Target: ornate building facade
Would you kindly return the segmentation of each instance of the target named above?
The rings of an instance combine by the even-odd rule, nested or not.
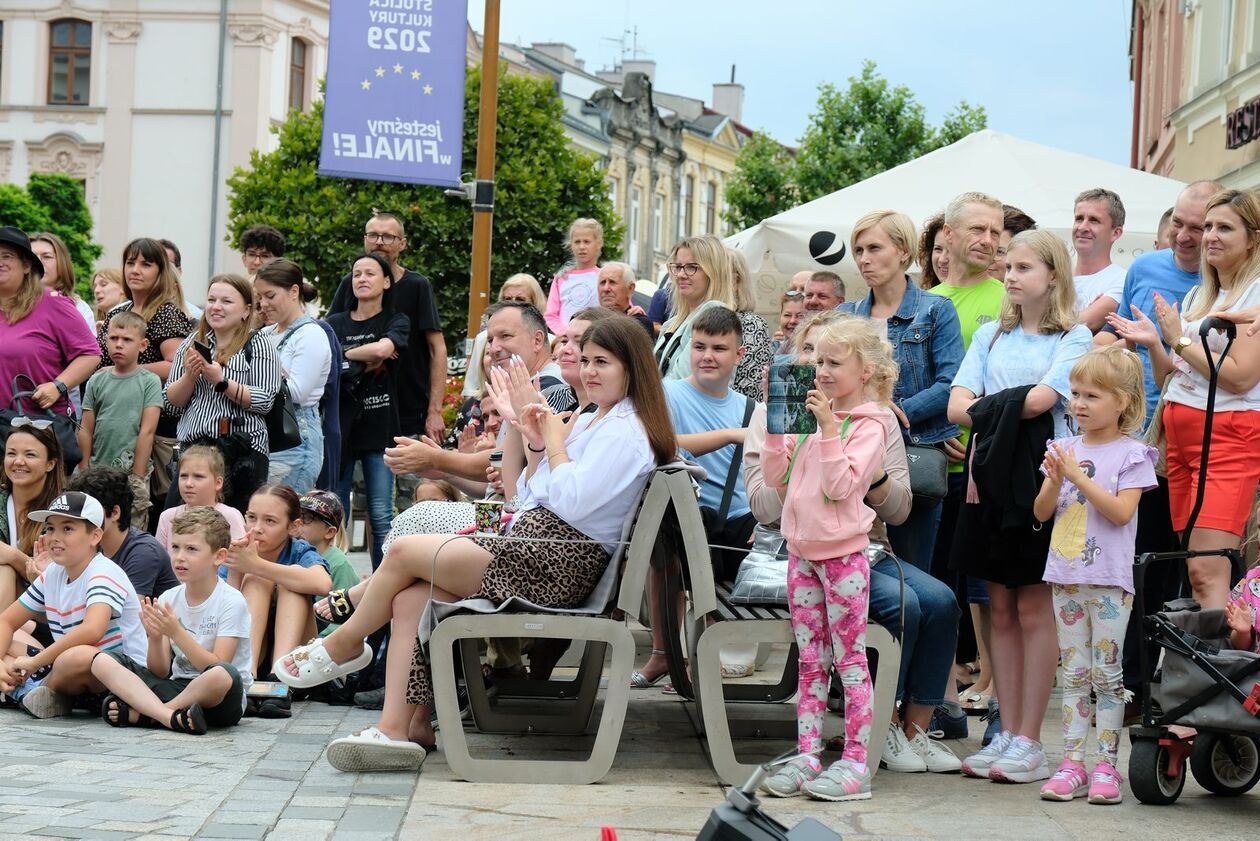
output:
[[[117,261],[127,240],[140,235],[167,237],[181,248],[184,275],[190,295],[199,296],[213,272],[239,269],[237,258],[225,244],[226,190],[223,181],[257,148],[272,149],[271,125],[283,120],[291,107],[309,108],[326,64],[328,0],[44,0],[0,7],[0,180],[22,184],[32,172],[63,172],[82,182],[108,265]]]

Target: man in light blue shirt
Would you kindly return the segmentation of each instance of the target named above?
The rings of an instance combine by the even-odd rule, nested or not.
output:
[[[1180,305],[1188,292],[1200,283],[1201,246],[1206,203],[1222,187],[1214,182],[1198,181],[1190,184],[1181,192],[1174,206],[1170,222],[1171,247],[1141,255],[1131,265],[1126,276],[1123,295],[1115,314],[1123,318],[1134,318],[1134,307],[1155,322],[1155,293]],[[1148,352],[1143,346],[1132,347],[1141,357],[1144,370],[1146,405],[1146,422],[1149,423],[1160,394],[1160,385],[1155,380]],[[1112,326],[1108,325],[1094,337],[1094,345],[1109,345],[1119,340]]]

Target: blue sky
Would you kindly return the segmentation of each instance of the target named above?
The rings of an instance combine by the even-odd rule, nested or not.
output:
[[[657,61],[657,88],[710,101],[712,82],[728,80],[733,62],[737,80],[746,86],[743,121],[793,146],[805,129],[821,81],[844,85],[868,57],[885,77],[914,91],[934,124],[962,98],[988,109],[989,127],[1037,142],[1128,164],[1133,100],[1128,64],[1129,0],[1059,0],[1041,3],[977,0],[963,5],[933,0],[878,0],[872,4],[842,0],[780,0],[776,3],[717,0],[502,0],[501,39],[517,43],[563,41],[573,45],[590,70],[612,65],[621,53],[622,33],[636,28],[641,57]],[[484,15],[484,0],[469,0],[469,20],[481,32]]]

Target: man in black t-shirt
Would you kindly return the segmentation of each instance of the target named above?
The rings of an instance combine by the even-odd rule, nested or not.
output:
[[[418,438],[424,434],[442,441],[445,431],[441,408],[445,390],[447,350],[438,315],[432,285],[423,275],[403,267],[398,260],[407,246],[403,223],[397,215],[379,210],[368,221],[365,227],[364,246],[366,251],[379,254],[389,262],[393,273],[393,285],[386,299],[386,306],[407,316],[411,324],[407,348],[400,356],[398,371],[398,412],[403,435]],[[348,274],[341,282],[328,309],[329,315],[349,310],[355,302]]]

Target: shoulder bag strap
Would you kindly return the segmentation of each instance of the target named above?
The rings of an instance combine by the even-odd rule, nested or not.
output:
[[[743,444],[739,443],[736,447],[729,467],[719,511],[719,522],[725,522],[733,496],[733,492],[737,479],[739,471],[742,467]],[[750,398],[746,397],[746,403],[741,426],[746,429],[755,406],[755,401]]]

